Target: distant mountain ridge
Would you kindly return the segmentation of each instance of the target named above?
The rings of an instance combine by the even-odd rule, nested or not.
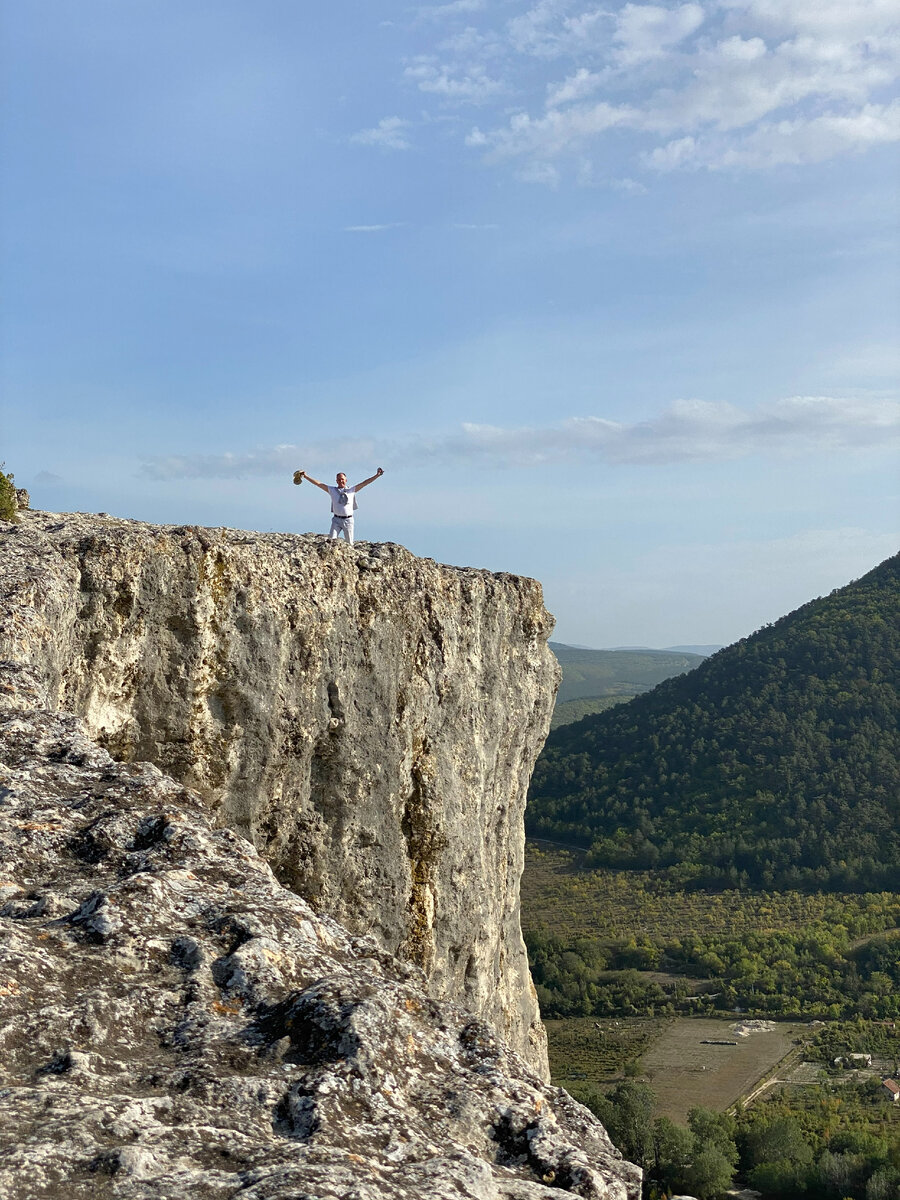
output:
[[[558,700],[565,701],[589,697],[635,695],[676,674],[691,670],[703,661],[703,656],[690,653],[644,649],[628,650],[599,650],[574,647],[550,641],[550,647],[564,671],[558,695]]]
[[[698,654],[704,657],[708,657],[724,648],[722,644],[705,644],[703,645],[686,645],[665,647],[665,649],[672,652],[678,652]]]
[[[590,846],[589,862],[596,866],[664,868],[683,881],[709,885],[896,890],[900,856],[900,679],[900,554],[857,581],[803,607],[702,662],[692,673],[669,679],[627,703],[553,731],[535,769],[526,818],[528,833]]]
[[[657,654],[662,653],[685,653],[696,654],[706,658],[724,647],[720,644],[707,644],[705,645],[682,645],[657,648],[640,645],[631,645],[603,648],[608,651]],[[578,645],[577,649],[590,649]]]
[[[654,650],[648,648],[601,650],[550,642],[550,647],[558,659],[563,673],[552,721],[552,728],[604,710],[647,691],[666,678],[691,670],[703,661],[702,656],[689,653]]]

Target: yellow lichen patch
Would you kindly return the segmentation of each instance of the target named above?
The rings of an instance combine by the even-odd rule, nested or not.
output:
[[[19,994],[20,990],[21,990],[19,985],[15,980],[11,980],[5,984],[0,984],[0,996],[13,996]]]
[[[222,1001],[216,1000],[212,1002],[210,1007],[216,1012],[225,1015],[233,1016],[241,1013],[243,1007],[240,1001]]]

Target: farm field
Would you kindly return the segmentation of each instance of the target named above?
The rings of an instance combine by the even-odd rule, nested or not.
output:
[[[797,1039],[808,1037],[809,1027],[802,1023],[778,1023],[773,1030],[740,1037],[733,1032],[737,1019],[674,1018],[639,1018],[618,1020],[583,1018],[546,1021],[553,1082],[575,1093],[591,1085],[605,1087],[622,1078],[629,1063],[628,1073],[650,1084],[657,1096],[657,1112],[685,1125],[688,1110],[697,1104],[723,1112],[745,1093],[792,1049]],[[735,1046],[704,1044],[718,1041],[737,1041]]]
[[[619,1020],[599,1020],[595,1018],[570,1018],[545,1021],[553,1082],[570,1090],[580,1084],[609,1084],[622,1077],[625,1064],[637,1062],[648,1047],[662,1032],[666,1022],[653,1018],[634,1018]]]
[[[642,1077],[648,1080],[657,1096],[658,1112],[682,1124],[686,1122],[688,1110],[695,1105],[701,1105],[723,1112],[789,1052],[797,1040],[809,1033],[809,1027],[801,1023],[778,1023],[771,1032],[756,1032],[744,1037],[736,1037],[734,1032],[735,1020],[699,1019],[680,1018],[666,1025],[658,1038],[649,1046],[642,1059]],[[734,1046],[709,1044],[716,1041],[737,1041]]]

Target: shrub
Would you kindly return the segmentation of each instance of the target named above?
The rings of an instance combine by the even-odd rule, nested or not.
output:
[[[13,475],[5,473],[3,469],[5,463],[0,463],[0,520],[7,521],[17,521],[17,501]]]

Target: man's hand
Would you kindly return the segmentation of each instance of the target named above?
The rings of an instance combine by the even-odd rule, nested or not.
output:
[[[367,486],[379,478],[384,474],[383,468],[379,467],[374,475],[356,485],[355,491],[357,491]]]

